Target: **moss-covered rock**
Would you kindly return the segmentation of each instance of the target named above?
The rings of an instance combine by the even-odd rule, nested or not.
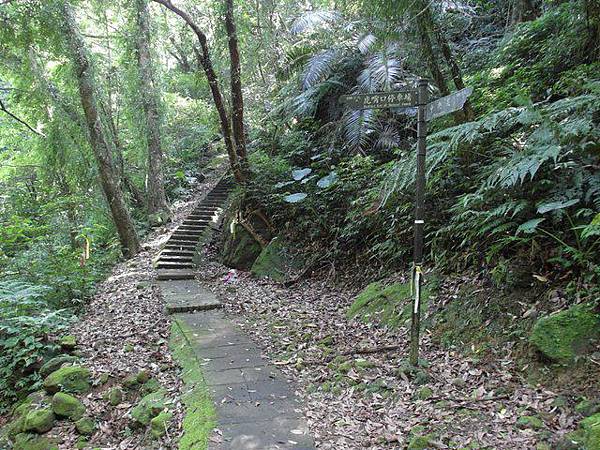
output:
[[[164,410],[165,406],[165,398],[164,391],[159,391],[147,395],[141,399],[139,403],[132,409],[131,416],[136,424],[145,426],[149,425],[151,420]]]
[[[66,417],[74,421],[81,419],[85,413],[86,409],[82,402],[75,397],[69,394],[61,392],[57,392],[52,399],[52,409],[55,414],[62,417]]]
[[[347,312],[347,318],[353,318],[357,317],[366,322],[370,322],[375,320],[385,325],[395,328],[404,324],[410,320],[411,316],[412,295],[409,283],[396,283],[386,286],[379,282],[375,282],[368,285],[354,300]],[[421,303],[421,310],[426,312],[430,294],[429,289],[424,288],[422,292]]]
[[[234,222],[225,228],[225,239],[223,251],[223,264],[229,267],[241,270],[247,271],[251,269],[254,263],[262,251],[262,247],[243,226]]]
[[[581,304],[564,311],[539,319],[535,324],[529,339],[532,346],[543,355],[552,361],[566,363],[570,361],[586,347],[590,339],[598,336],[600,322],[598,315]]]
[[[432,448],[431,442],[433,437],[430,435],[424,435],[422,436],[416,436],[411,439],[408,446],[408,450],[424,450]]]
[[[53,411],[49,408],[45,407],[45,408],[36,409],[28,413],[24,420],[23,431],[30,432],[44,433],[48,431],[52,428],[54,424],[55,418]]]
[[[51,373],[44,381],[44,389],[50,393],[55,393],[61,391],[76,393],[84,393],[89,391],[91,387],[91,375],[89,369],[81,366],[66,366],[68,367],[63,367]]]
[[[78,361],[78,357],[71,355],[60,355],[49,360],[41,367],[39,372],[42,377],[46,377],[51,373],[59,369],[64,365],[68,364],[72,364]]]
[[[17,435],[14,442],[13,450],[58,450],[58,446],[54,442],[47,438],[33,434],[26,433],[22,433]]]
[[[517,427],[524,429],[539,429],[543,428],[544,424],[542,420],[535,416],[520,416],[517,421]]]
[[[600,400],[596,399],[584,399],[577,404],[575,409],[579,413],[585,417],[593,415],[600,412]]]
[[[140,370],[136,375],[136,379],[137,383],[142,384],[143,384],[149,381],[150,377],[150,373],[146,370]]]
[[[80,450],[82,450],[89,446],[89,444],[88,439],[82,436],[80,436],[77,441],[76,444],[76,448]]]
[[[163,411],[152,419],[150,423],[151,427],[151,433],[155,438],[159,438],[165,435],[173,416],[170,412]]]
[[[140,393],[144,396],[154,392],[156,392],[161,389],[161,385],[160,384],[156,379],[152,378],[151,378],[140,387]]]
[[[254,276],[261,278],[268,278],[280,282],[290,278],[292,274],[299,272],[304,265],[302,260],[286,246],[280,237],[276,237],[264,248],[252,266],[251,271]]]
[[[123,398],[123,391],[118,387],[114,387],[111,389],[105,394],[104,399],[108,401],[112,406],[116,406],[118,405],[122,402]]]
[[[83,435],[91,435],[95,432],[96,428],[96,422],[91,418],[87,417],[83,417],[75,422],[75,426],[78,432]]]
[[[417,393],[417,398],[420,400],[425,400],[429,399],[433,397],[433,393],[432,389],[427,386],[422,386]]]
[[[62,349],[66,351],[70,351],[74,350],[77,345],[76,337],[72,335],[67,335],[62,337],[61,337],[59,341],[59,344]]]

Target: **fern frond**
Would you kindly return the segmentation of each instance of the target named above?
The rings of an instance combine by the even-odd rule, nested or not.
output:
[[[330,48],[313,55],[309,60],[306,66],[303,82],[303,89],[308,89],[314,86],[318,83],[322,81],[330,75],[334,66],[339,60],[342,54],[341,50],[336,48]]]
[[[323,27],[335,24],[343,17],[339,12],[332,10],[314,10],[312,11],[307,11],[294,20],[291,26],[291,32],[294,34],[300,34],[306,32],[310,32],[320,27]]]

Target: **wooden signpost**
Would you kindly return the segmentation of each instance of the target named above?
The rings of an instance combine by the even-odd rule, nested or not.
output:
[[[414,291],[411,320],[411,336],[409,360],[412,365],[418,366],[420,323],[421,292],[423,273],[423,262],[424,234],[425,217],[424,212],[426,177],[426,146],[427,122],[431,120],[462,109],[467,99],[472,93],[472,88],[466,88],[431,102],[428,101],[428,82],[422,79],[417,82],[417,89],[407,86],[397,91],[343,96],[340,100],[349,107],[355,109],[373,109],[417,107],[417,160],[415,186],[414,254],[413,259],[412,284]]]

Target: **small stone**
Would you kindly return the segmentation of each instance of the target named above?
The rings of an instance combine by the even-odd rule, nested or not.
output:
[[[34,431],[38,433],[44,433],[48,431],[52,428],[54,424],[55,418],[54,414],[50,408],[42,408],[29,412],[25,418],[23,429],[25,431]]]
[[[88,447],[88,441],[85,437],[81,436],[80,436],[77,441],[76,444],[76,448],[80,450],[82,450]]]
[[[141,370],[137,373],[136,378],[137,383],[142,384],[146,383],[150,378],[150,376],[147,370]]]
[[[466,381],[462,378],[458,377],[451,380],[451,384],[456,387],[461,388],[465,388],[467,385]]]
[[[68,351],[74,350],[77,344],[75,336],[71,335],[67,335],[60,338],[59,343],[60,347],[65,350]]]
[[[121,389],[117,387],[114,387],[108,392],[106,396],[106,400],[108,400],[112,406],[116,406],[120,404],[122,402],[123,398],[123,393]]]
[[[521,416],[517,421],[517,427],[523,429],[541,429],[544,425],[543,421],[539,418],[534,416]]]
[[[133,351],[134,350],[134,346],[133,345],[128,343],[124,345],[123,350],[125,353],[129,353]]]
[[[150,423],[151,419],[157,416],[165,407],[165,400],[163,391],[159,391],[154,393],[147,395],[141,399],[137,406],[134,407],[131,412],[131,416],[136,424],[146,426]]]
[[[128,389],[133,389],[138,388],[139,384],[137,380],[137,374],[133,374],[126,377],[123,382],[123,386]]]
[[[63,367],[52,373],[44,380],[44,387],[47,392],[54,393],[61,391],[76,393],[84,393],[89,391],[91,387],[91,377],[89,369],[79,366],[66,366],[68,367]]]
[[[140,393],[144,396],[157,391],[161,389],[161,385],[160,384],[156,379],[152,378],[145,383],[144,383],[140,389]]]
[[[172,413],[163,411],[153,418],[150,423],[151,427],[151,433],[155,438],[159,438],[165,435],[168,428],[168,426],[172,419],[173,415]]]
[[[432,448],[431,444],[432,438],[429,434],[424,436],[416,436],[412,438],[407,448],[409,450],[424,450]]]
[[[94,420],[88,417],[84,417],[76,421],[75,425],[78,432],[83,435],[91,435],[95,432],[96,428],[96,424]]]
[[[66,417],[74,421],[81,419],[85,413],[86,409],[82,402],[70,394],[60,392],[55,394],[52,400],[52,409],[57,416]]]
[[[104,385],[105,384],[109,381],[110,377],[109,374],[105,373],[102,373],[99,378],[98,380],[100,385]]]
[[[48,361],[41,367],[39,372],[42,377],[47,377],[51,373],[59,369],[66,364],[70,364],[74,363],[79,360],[76,356],[70,355],[63,355],[52,358]]]
[[[416,397],[420,400],[426,400],[432,397],[433,393],[432,389],[427,386],[423,386],[418,392]]]

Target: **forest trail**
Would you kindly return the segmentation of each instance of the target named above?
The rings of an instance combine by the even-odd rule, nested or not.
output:
[[[207,389],[216,411],[217,426],[209,442],[208,450],[253,449],[301,449],[308,450],[314,448],[306,422],[302,417],[301,406],[291,386],[281,372],[264,357],[260,348],[219,309],[222,305],[213,294],[194,279],[195,275],[193,258],[198,246],[207,235],[207,227],[218,225],[222,211],[220,207],[227,199],[229,188],[227,181],[221,180],[174,232],[167,242],[157,261],[156,283],[160,289],[166,310],[177,327],[201,371],[206,386],[189,386],[190,389]]]

